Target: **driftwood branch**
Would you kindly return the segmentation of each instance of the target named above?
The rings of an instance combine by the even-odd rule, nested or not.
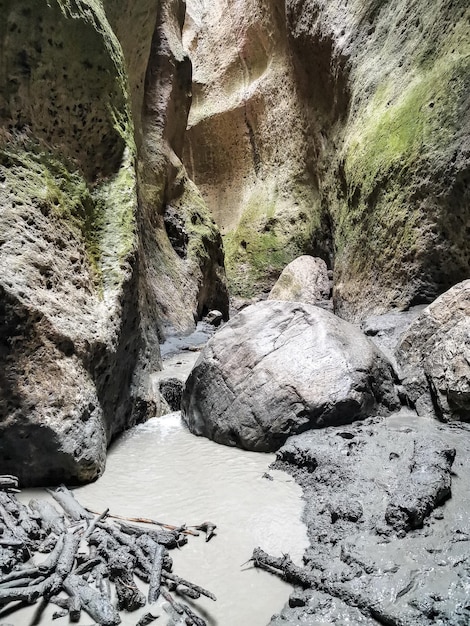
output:
[[[271,556],[259,548],[255,548],[251,559],[255,566],[277,575],[292,584],[307,588],[317,589],[329,595],[340,599],[347,604],[356,607],[367,617],[372,617],[380,624],[387,626],[412,626],[418,622],[419,614],[411,607],[407,607],[404,611],[401,606],[399,613],[393,603],[379,603],[367,595],[367,591],[355,591],[345,583],[327,580],[324,576],[315,574],[314,572],[298,566],[294,564],[289,555],[278,558]]]
[[[82,506],[65,485],[49,492],[65,513],[60,512],[50,503],[36,499],[30,500],[28,507],[18,501],[13,491],[17,482],[13,477],[0,476],[0,605],[5,613],[39,601],[32,624],[39,623],[42,614],[49,601],[57,604],[61,610],[55,617],[68,613],[70,623],[78,623],[84,611],[97,623],[107,626],[114,626],[120,623],[119,611],[111,603],[111,582],[114,586],[119,610],[133,611],[145,605],[147,598],[136,585],[135,575],[148,583],[147,600],[152,606],[162,594],[182,621],[190,626],[205,626],[205,622],[193,609],[169,594],[170,589],[184,597],[196,599],[203,595],[215,600],[212,593],[172,573],[172,562],[167,549],[183,546],[188,540],[188,536],[198,536],[197,531],[158,522],[147,518],[111,516],[108,509],[96,516]],[[206,541],[212,536],[216,525],[206,521],[197,527],[206,533]],[[33,560],[26,562],[36,552],[49,552],[47,557],[37,565]],[[137,622],[141,626],[149,624],[157,618],[149,611]],[[59,595],[62,591],[69,596],[65,599]]]

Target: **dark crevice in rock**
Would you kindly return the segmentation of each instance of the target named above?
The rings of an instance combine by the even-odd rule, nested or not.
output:
[[[245,104],[244,111],[244,118],[251,147],[254,170],[258,176],[260,172],[261,163],[261,159],[252,122],[249,115],[248,108],[248,104]]]

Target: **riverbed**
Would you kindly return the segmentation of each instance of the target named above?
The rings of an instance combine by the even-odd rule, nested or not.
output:
[[[175,573],[212,591],[218,600],[200,599],[195,603],[210,626],[261,626],[268,623],[273,614],[280,611],[288,598],[291,587],[269,574],[253,568],[249,562],[254,547],[260,546],[276,556],[288,552],[298,563],[307,544],[306,529],[300,520],[302,511],[302,496],[300,487],[284,472],[269,470],[274,455],[255,453],[218,445],[206,439],[193,436],[183,425],[179,412],[151,420],[128,431],[110,449],[105,473],[97,482],[74,490],[82,505],[98,512],[110,507],[111,513],[132,517],[147,517],[175,525],[197,525],[208,520],[217,524],[216,535],[207,544],[203,533],[198,537],[190,537],[187,546],[171,551]],[[35,607],[29,607],[7,618],[0,617],[0,622],[24,626],[32,623]],[[52,621],[53,606],[46,609],[38,624],[68,624],[68,617]],[[122,625],[134,626],[144,610],[130,614],[122,613]],[[159,605],[157,625],[171,623],[164,609]],[[39,494],[31,490],[22,493],[22,501]],[[85,625],[92,621],[85,613],[79,623]]]

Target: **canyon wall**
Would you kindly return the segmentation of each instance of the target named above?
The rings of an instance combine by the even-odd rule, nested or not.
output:
[[[429,7],[424,1],[323,0],[188,0],[186,19],[183,0],[1,0],[0,64],[0,472],[18,473],[23,484],[93,480],[104,468],[106,446],[119,431],[155,413],[151,374],[160,367],[159,341],[168,333],[191,331],[196,320],[214,307],[229,315],[220,227],[223,233],[232,294],[249,297],[268,291],[286,263],[303,253],[321,256],[334,271],[334,300],[337,313],[354,320],[369,312],[427,302],[469,274],[469,11],[465,0],[440,0]]]
[[[194,67],[194,101],[189,121],[186,163],[225,235],[229,275],[234,291],[247,295],[266,288],[283,264],[301,251],[320,255],[334,268],[336,312],[354,320],[368,312],[432,301],[437,295],[468,275],[470,103],[469,10],[467,1],[440,0],[431,6],[423,1],[323,0],[249,0],[215,3],[189,0],[185,39]]]
[[[316,167],[316,147],[310,139],[313,133],[310,112],[303,104],[290,51],[283,1],[247,0],[242,2],[189,0],[183,40],[193,63],[193,101],[190,113],[184,159],[189,172],[201,191],[224,236],[227,273],[233,295],[253,296],[262,289],[268,290],[285,265],[304,251],[318,253],[327,258],[330,250],[328,221],[321,205]]]
[[[337,309],[343,316],[356,317],[364,312],[427,302],[469,275],[470,249],[467,242],[470,222],[469,169],[470,105],[470,10],[467,2],[444,0],[430,4],[419,0],[392,2],[362,1],[306,2],[287,0],[287,17],[293,50],[300,66],[303,58],[315,59],[327,40],[331,42],[330,77],[342,77],[336,86],[332,84],[330,104],[335,102],[339,85],[344,85],[345,122],[332,128],[323,158],[322,195],[332,217],[335,246],[335,300]],[[315,89],[315,81],[309,81],[311,89]],[[315,107],[315,97],[308,99]]]
[[[70,0],[39,1],[3,0],[0,42],[0,473],[16,473],[23,485],[91,481],[103,471],[107,444],[124,428],[153,414],[153,391],[149,385],[149,374],[161,366],[158,341],[166,330],[192,328],[197,317],[216,302],[226,312],[220,236],[209,218],[205,205],[176,158],[184,134],[190,78],[189,64],[179,44],[179,31],[184,13],[182,2]],[[174,250],[164,220],[168,211],[181,226],[187,250],[179,256]],[[215,297],[213,285],[220,285]]]

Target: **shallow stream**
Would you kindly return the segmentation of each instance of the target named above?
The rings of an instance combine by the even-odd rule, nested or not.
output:
[[[301,489],[288,475],[268,468],[275,456],[249,452],[218,445],[206,439],[195,437],[183,426],[179,412],[155,419],[126,432],[110,450],[105,474],[97,482],[75,490],[76,496],[83,505],[99,513],[109,506],[111,513],[132,517],[146,517],[176,525],[196,525],[208,520],[217,524],[216,536],[207,544],[203,533],[198,537],[190,537],[187,545],[171,552],[175,573],[212,591],[217,597],[217,602],[202,598],[194,603],[201,608],[209,626],[261,626],[268,623],[273,613],[280,611],[288,598],[291,588],[277,578],[254,568],[248,563],[254,547],[258,545],[277,556],[286,551],[298,562],[307,544],[305,527],[300,521],[302,508]],[[8,617],[0,617],[0,622],[23,626],[33,623],[35,607],[29,607]],[[54,606],[49,606],[38,624],[68,624],[68,616],[52,621]],[[139,615],[149,610],[145,608],[138,613],[121,613],[123,625],[135,626]],[[167,615],[161,607],[156,625],[170,623]],[[24,491],[20,499],[27,500],[38,493]],[[84,613],[79,624],[89,624],[93,621]]]

